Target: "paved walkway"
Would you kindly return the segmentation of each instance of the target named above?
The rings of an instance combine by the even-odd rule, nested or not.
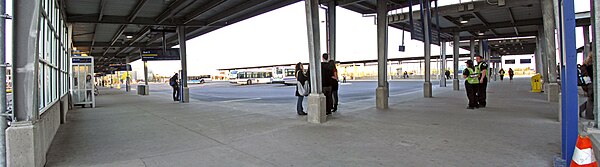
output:
[[[49,151],[47,166],[244,166],[454,166],[551,166],[552,157],[560,153],[560,124],[556,121],[558,104],[546,102],[546,94],[529,93],[530,86],[527,79],[517,79],[514,83],[496,82],[488,85],[488,108],[473,110],[465,109],[467,103],[463,84],[460,91],[452,91],[452,86],[434,89],[434,98],[422,98],[422,92],[412,92],[390,95],[390,109],[386,111],[376,111],[374,98],[341,105],[339,112],[334,114],[325,124],[311,124],[306,122],[306,116],[295,116],[295,106],[265,104],[204,102],[194,101],[188,104],[179,104],[169,100],[170,96],[165,93],[154,93],[149,96],[139,96],[112,90],[102,90],[97,99],[97,108],[78,108],[69,112],[68,123],[61,126]]]

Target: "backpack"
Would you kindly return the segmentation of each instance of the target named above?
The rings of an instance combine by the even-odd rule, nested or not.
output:
[[[308,80],[303,83],[305,84],[302,84],[299,80],[297,83],[297,90],[299,95],[303,96],[307,96],[310,92],[310,85]]]
[[[170,86],[175,86],[176,84],[175,78],[173,77],[171,77],[169,81]]]

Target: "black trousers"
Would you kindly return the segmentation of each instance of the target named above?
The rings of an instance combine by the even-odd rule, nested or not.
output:
[[[500,75],[500,80],[502,81],[504,76],[505,75]]]
[[[175,101],[179,101],[179,87],[177,86],[172,86],[173,90],[173,100]]]
[[[331,86],[330,86],[328,87],[323,87],[323,93],[326,98],[326,113],[329,114],[331,113],[333,106],[332,88]]]
[[[484,78],[483,80],[484,82],[479,84],[478,86],[477,97],[477,101],[480,106],[486,106],[486,93],[487,85],[488,81],[487,78]]]
[[[477,107],[478,103],[476,97],[478,96],[476,96],[478,89],[478,85],[480,84],[470,84],[467,82],[465,82],[465,86],[468,100],[468,106],[471,107]]]

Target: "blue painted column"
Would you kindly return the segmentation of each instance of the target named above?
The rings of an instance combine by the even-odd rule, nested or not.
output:
[[[572,159],[573,154],[578,134],[578,102],[577,77],[576,66],[577,60],[576,56],[575,35],[575,23],[574,0],[560,0],[559,3],[561,7],[560,12],[560,24],[561,44],[561,69],[562,97],[562,144],[561,148],[562,154],[562,158],[568,162]]]

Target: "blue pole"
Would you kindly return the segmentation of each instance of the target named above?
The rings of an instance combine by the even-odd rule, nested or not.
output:
[[[578,104],[577,99],[578,99],[576,62],[577,64],[575,40],[575,23],[574,0],[562,0],[561,20],[562,40],[562,48],[561,50],[564,55],[561,56],[563,62],[561,70],[562,76],[561,75],[562,89],[562,118],[562,135],[563,133],[562,140],[562,158],[569,162],[572,158],[578,134]]]

